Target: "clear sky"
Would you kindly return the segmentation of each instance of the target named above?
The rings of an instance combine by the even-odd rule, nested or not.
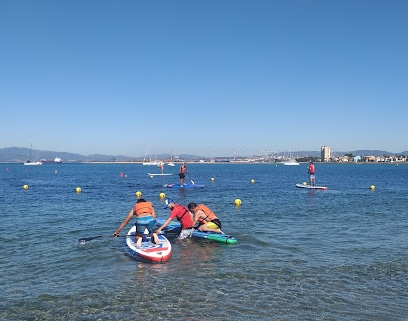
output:
[[[359,149],[377,149],[396,153],[408,150],[407,128],[408,74],[408,0],[184,0],[145,1],[129,0],[74,0],[64,1],[1,0],[0,5],[0,147],[21,147],[77,153],[138,156],[153,153],[193,154],[201,156],[240,156],[261,155],[266,152],[318,150],[325,144],[335,151],[351,151]]]

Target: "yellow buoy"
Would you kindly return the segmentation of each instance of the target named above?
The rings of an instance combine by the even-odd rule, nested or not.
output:
[[[80,193],[81,192],[81,188],[79,187],[77,187],[76,190],[77,193]]]
[[[240,199],[235,199],[234,204],[237,206],[241,205],[242,203]]]
[[[165,198],[166,197],[165,193],[160,193],[160,195],[159,195],[161,199]]]
[[[24,185],[23,187],[26,191],[28,189],[28,185]]]
[[[211,177],[211,181],[214,181],[216,179],[212,178]]]
[[[371,190],[374,190],[375,188],[374,184],[373,186],[372,184],[370,187]]]
[[[308,184],[305,182],[303,182],[303,185],[306,186]]]
[[[253,179],[252,178],[251,183],[254,183],[256,181]]]
[[[139,191],[138,191],[135,193],[136,197],[141,197],[142,193]]]

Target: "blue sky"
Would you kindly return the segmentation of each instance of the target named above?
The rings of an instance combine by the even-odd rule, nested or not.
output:
[[[360,149],[377,149],[396,153],[408,150],[407,127],[408,77],[408,1],[348,0],[291,0],[287,1],[263,0],[110,1],[98,0],[42,1],[4,0],[0,2],[0,38],[1,42],[0,77],[0,148],[17,146],[38,149],[78,153],[138,156],[151,153],[193,154],[203,156],[261,155],[268,152],[319,150],[324,144],[336,151],[350,151]]]

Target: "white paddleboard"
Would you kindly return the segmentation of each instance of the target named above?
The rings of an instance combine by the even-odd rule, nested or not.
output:
[[[325,186],[316,186],[306,185],[300,184],[296,184],[296,187],[300,188],[311,189],[326,190],[329,188]]]
[[[149,176],[165,176],[174,175],[171,173],[162,173],[164,174],[160,173],[152,174],[154,173],[148,173]]]

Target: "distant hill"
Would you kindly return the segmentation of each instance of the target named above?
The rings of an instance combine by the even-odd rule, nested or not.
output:
[[[352,153],[353,156],[381,156],[386,155],[390,156],[401,155],[408,155],[408,151],[401,152],[399,153],[395,153],[387,151],[379,150],[355,150],[353,151],[332,151],[332,156],[337,157]],[[320,157],[321,154],[320,151],[296,151],[294,152],[290,152],[296,157]],[[288,152],[285,153],[288,154]]]
[[[57,157],[61,158],[65,162],[99,162],[126,161],[138,161],[142,162],[144,157],[135,157],[123,155],[104,155],[100,154],[84,155],[66,152],[61,152],[38,150],[32,150],[32,160],[45,160],[52,161]],[[13,147],[9,147],[0,149],[0,162],[23,163],[29,158],[30,150],[29,148]],[[192,155],[179,155],[180,160],[184,159],[189,160],[201,159],[203,157]],[[156,156],[161,160],[170,159],[170,154],[165,154]]]
[[[101,155],[91,155],[85,156],[83,155],[65,152],[61,152],[38,150],[32,150],[32,160],[54,160],[56,156],[62,158],[64,162],[78,162],[98,160],[101,161],[111,161],[113,156]],[[24,162],[29,158],[30,148],[10,147],[6,148],[0,149],[0,162]],[[121,157],[128,158],[127,156],[119,156]]]
[[[137,161],[142,162],[144,157],[135,157],[123,155],[104,155],[100,154],[84,155],[65,152],[61,152],[37,150],[32,150],[32,156],[33,160],[54,160],[56,156],[62,158],[64,162],[99,162],[126,161]],[[0,162],[24,163],[28,159],[30,152],[30,148],[12,147],[0,149]],[[357,150],[350,152],[334,152],[335,156],[342,156],[351,153],[355,156],[359,155],[362,156],[368,155],[373,156],[380,156],[387,155],[391,156],[396,155],[396,153],[378,150]],[[300,151],[296,152],[290,152],[298,157],[303,157],[304,155],[316,157],[320,157],[320,151]],[[209,158],[201,156],[185,154],[178,155],[179,160],[190,160],[209,159]],[[156,156],[158,160],[170,160],[170,154],[161,154]],[[221,159],[232,159],[232,156],[220,156]],[[397,153],[399,155],[408,155],[408,151]],[[265,156],[260,155],[256,156],[250,156],[255,158]]]
[[[352,151],[352,154],[355,156],[359,155],[362,156],[366,155],[371,156],[381,156],[386,155],[390,156],[399,155],[407,155],[408,151],[398,153],[394,153],[386,151],[378,150],[355,150],[357,151]],[[346,154],[345,152],[344,154]]]

